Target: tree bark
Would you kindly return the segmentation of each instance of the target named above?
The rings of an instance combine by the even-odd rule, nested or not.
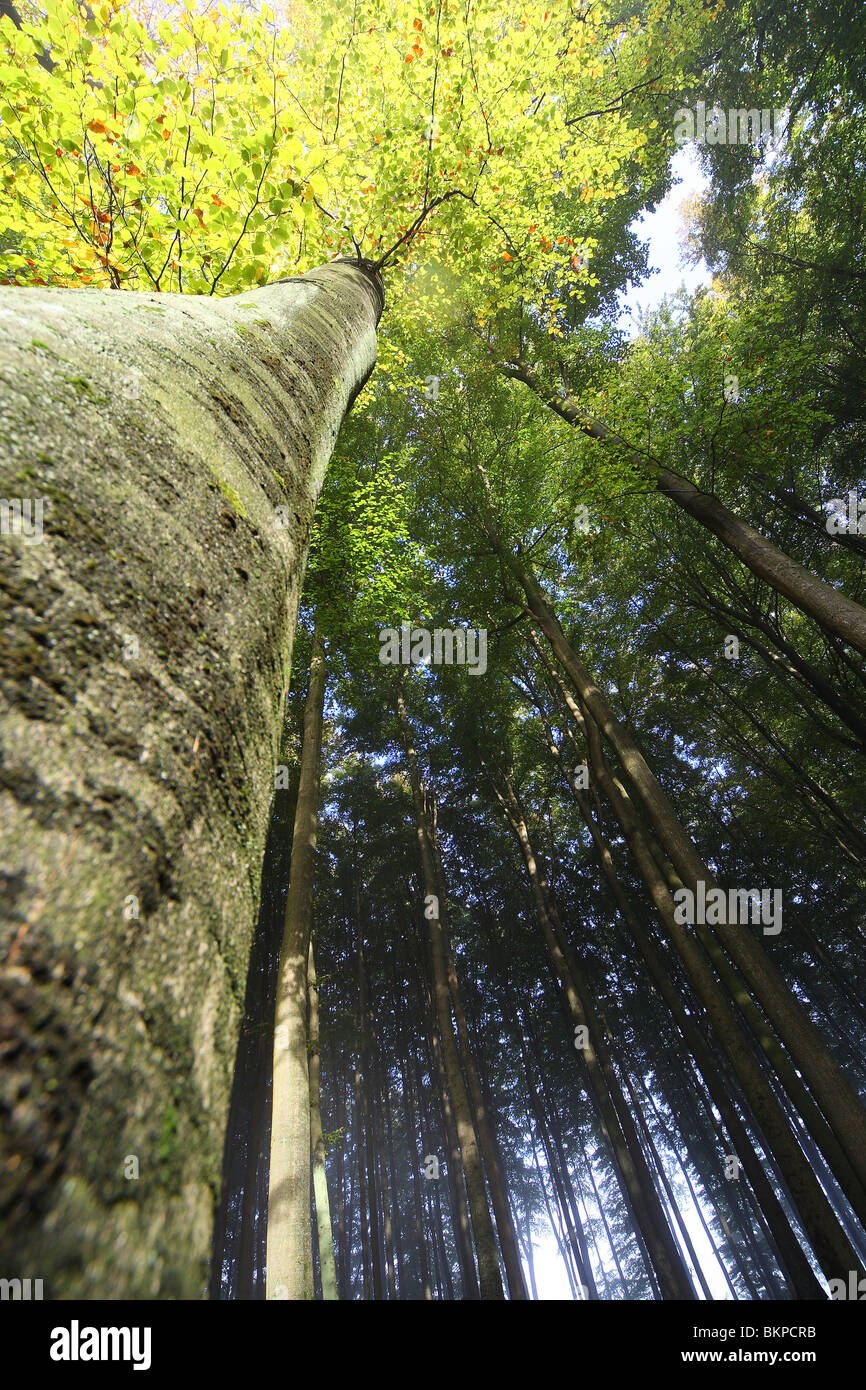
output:
[[[300,780],[294,825],[291,867],[280,961],[275,1021],[268,1211],[266,1298],[273,1299],[308,1300],[314,1298],[310,1200],[310,1082],[307,1047],[307,963],[310,944],[313,884],[320,789],[322,727],[325,687],[325,652],[318,628],[313,640],[308,693],[305,706]]]
[[[546,391],[537,375],[526,363],[503,363],[504,374],[523,382],[566,422],[582,430],[594,439],[605,440],[621,447],[635,466],[653,481],[657,490],[698,521],[736,555],[749,569],[825,629],[866,654],[866,609],[808,571],[776,547],[751,525],[735,515],[716,498],[701,491],[687,479],[652,461],[603,423],[586,417],[571,397],[559,398]]]
[[[424,910],[430,933],[434,995],[447,1087],[453,1109],[464,1172],[478,1266],[479,1287],[482,1300],[504,1298],[495,1234],[488,1205],[479,1147],[473,1124],[469,1098],[463,1078],[452,1018],[445,945],[445,932],[440,916],[443,905],[438,902],[438,887],[423,791],[410,727],[402,695],[397,692],[396,704],[413,798],[425,896],[429,905]]]
[[[21,1038],[12,1084],[24,1098],[4,1139],[7,1257],[13,1268],[37,1265],[50,1298],[199,1298],[206,1286],[214,1197],[225,1126],[304,560],[315,503],[341,420],[374,366],[382,285],[362,268],[338,261],[291,281],[227,298],[14,287],[0,289],[0,495],[44,503],[43,538],[2,537],[0,667],[0,856],[11,887],[0,935],[4,1008]],[[137,1158],[140,1180],[125,1177],[125,1157]],[[28,1018],[42,1017],[39,1039],[29,1035]]]
[[[309,947],[307,983],[309,1010],[309,1063],[310,1131],[313,1166],[313,1183],[323,1301],[337,1300],[338,1296],[333,1237],[325,1160],[325,1149],[321,1118],[320,1079],[319,1015],[313,942],[311,937]]]
[[[760,1004],[820,1106],[861,1187],[866,1185],[866,1110],[818,1032],[756,937],[744,926],[727,923],[713,926],[710,930],[742,975],[756,1001]],[[630,731],[617,719],[592,677],[567,641],[547,597],[529,568],[499,541],[499,551],[525,591],[529,609],[579,695],[582,704],[609,741],[644,808],[657,837],[684,885],[695,891],[698,880],[704,880],[707,892],[717,886],[715,877],[705,865]]]

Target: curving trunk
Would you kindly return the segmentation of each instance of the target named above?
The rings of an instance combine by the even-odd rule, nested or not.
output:
[[[849,643],[862,653],[866,653],[866,608],[813,574],[771,543],[755,528],[737,516],[714,496],[704,493],[686,478],[652,461],[602,422],[586,417],[572,397],[560,398],[546,390],[535,372],[524,362],[501,364],[502,373],[524,383],[567,423],[580,429],[594,439],[605,440],[622,448],[634,465],[654,482],[656,489],[717,537],[755,575],[767,583],[830,633]]]
[[[4,1128],[0,1191],[5,1270],[44,1278],[46,1298],[197,1297],[203,1293],[231,1078],[304,560],[316,498],[344,414],[374,366],[382,283],[362,265],[338,261],[296,279],[226,299],[82,290],[7,288],[0,295],[0,442],[2,651],[0,655],[0,857],[4,877],[0,947],[5,1074],[3,1104],[14,1116]]]

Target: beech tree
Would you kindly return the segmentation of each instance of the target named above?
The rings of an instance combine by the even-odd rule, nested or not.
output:
[[[43,1271],[51,1297],[200,1297],[228,1298],[481,1300],[546,1296],[555,1254],[565,1295],[583,1299],[833,1298],[866,1268],[862,754],[864,749],[862,536],[862,104],[852,29],[797,9],[772,36],[753,5],[405,6],[149,7],[53,1],[0,7],[0,417],[4,918],[4,1146],[0,1196],[13,1259]],[[787,150],[702,148],[712,187],[690,214],[688,240],[715,268],[710,286],[663,303],[624,340],[616,299],[647,267],[634,219],[670,189],[676,111],[712,79],[733,103],[752,68],[761,105],[791,104]],[[778,899],[774,923],[718,912],[752,893]],[[484,666],[441,642],[484,632]],[[683,899],[713,908],[682,918]]]

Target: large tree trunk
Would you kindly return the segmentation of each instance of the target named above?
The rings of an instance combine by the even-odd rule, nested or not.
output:
[[[4,870],[2,1009],[12,1123],[4,1135],[2,1209],[9,1268],[38,1268],[49,1297],[196,1297],[203,1293],[229,1093],[305,551],[318,491],[344,413],[374,366],[382,285],[364,269],[343,261],[298,278],[227,299],[80,290],[7,288],[0,298],[0,495],[44,504],[44,537],[1,537],[0,859]]]

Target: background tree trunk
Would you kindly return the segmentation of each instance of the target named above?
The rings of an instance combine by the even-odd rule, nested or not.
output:
[[[308,959],[309,1044],[310,1133],[313,1167],[313,1183],[323,1301],[338,1300],[334,1247],[325,1158],[325,1147],[321,1121],[319,1015],[313,943],[311,938]]]
[[[321,748],[325,682],[325,655],[318,629],[313,640],[309,687],[305,704],[300,782],[294,824],[292,856],[280,961],[274,1032],[272,1109],[268,1205],[266,1298],[271,1299],[312,1299],[314,1295],[311,1237],[310,1187],[311,1171],[310,1082],[307,1043],[307,967],[311,930],[314,865],[321,777]]]
[[[602,422],[585,417],[572,397],[559,398],[546,391],[537,375],[523,362],[502,364],[504,374],[524,383],[567,423],[580,429],[593,438],[607,441],[622,448],[638,469],[654,482],[656,488],[718,538],[754,574],[765,581],[826,630],[866,654],[866,609],[804,568],[775,546],[750,524],[734,514],[714,496],[704,493],[687,479],[648,458]]]
[[[440,918],[444,905],[439,902],[428,814],[411,732],[402,694],[397,691],[396,705],[413,799],[425,897],[425,918],[429,922],[434,996],[447,1089],[453,1109],[466,1185],[478,1268],[479,1289],[482,1300],[504,1298],[495,1234],[488,1204],[479,1146],[474,1130],[469,1096],[462,1076],[456,1036],[452,1019],[445,942],[445,929]]]

